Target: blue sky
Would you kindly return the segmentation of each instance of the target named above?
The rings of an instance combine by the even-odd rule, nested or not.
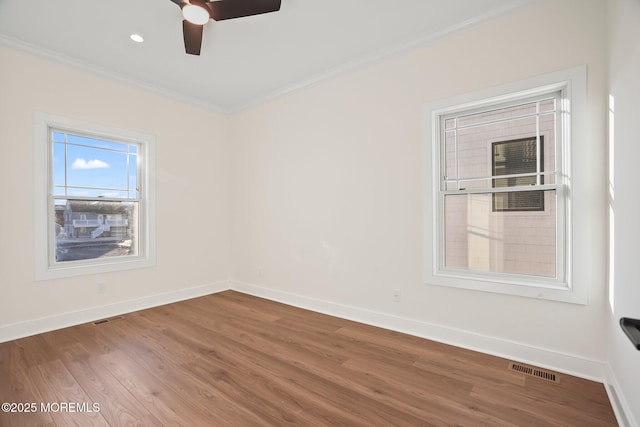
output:
[[[65,184],[67,188],[66,195],[115,197],[122,198],[135,197],[137,169],[137,147],[131,144],[127,144],[57,132],[53,132],[53,173],[54,195],[65,195]],[[65,147],[66,149],[66,168],[65,165]]]

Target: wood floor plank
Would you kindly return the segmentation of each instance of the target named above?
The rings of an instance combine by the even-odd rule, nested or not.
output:
[[[40,334],[28,338],[18,339],[13,342],[12,351],[15,363],[21,363],[23,367],[29,368],[44,363],[50,362],[56,359],[56,354],[52,347],[47,343],[42,334]]]
[[[451,378],[464,380],[472,382],[482,381],[499,386],[503,384],[512,384],[520,386],[524,386],[527,378],[522,374],[508,370],[508,362],[506,359],[496,358],[498,363],[489,364],[483,361],[479,361],[472,356],[468,357],[452,355],[445,352],[432,352],[427,356],[423,355],[412,365],[422,370],[447,376]]]
[[[74,378],[60,359],[56,359],[29,368],[28,373],[34,385],[42,397],[42,404],[49,405],[47,411],[57,426],[109,426],[98,410],[93,407],[93,402]],[[82,405],[82,409],[77,408],[77,405]]]
[[[511,418],[514,422],[522,420],[534,420],[537,424],[542,425],[572,427],[578,425],[582,427],[596,427],[605,425],[606,421],[594,418],[580,410],[575,410],[551,399],[532,395],[523,390],[512,386],[494,387],[488,387],[479,385],[474,387],[472,396],[476,401],[478,406],[489,408],[504,418]],[[511,408],[515,407],[519,410],[516,417]]]
[[[134,396],[113,376],[109,373],[105,366],[100,363],[98,355],[94,355],[84,347],[82,343],[78,342],[66,346],[62,357],[65,365],[78,383],[85,391],[92,401],[100,404],[100,413],[111,426],[161,426],[164,424],[154,416],[146,409],[140,405]]]
[[[182,360],[180,352],[177,357],[172,357],[171,353],[161,344],[162,340],[157,331],[140,333],[141,331],[136,332],[136,325],[128,321],[124,321],[117,325],[119,333],[123,332],[129,336],[139,336],[138,340],[122,350],[133,359],[147,372],[154,375],[164,384],[166,388],[182,396],[190,396],[190,404],[197,407],[200,412],[209,413],[212,419],[216,419],[216,425],[233,424],[227,420],[240,421],[245,425],[266,425],[252,412],[245,410],[245,405],[238,405],[235,400],[230,400],[217,386],[226,379],[213,376],[202,378],[185,368],[196,362],[201,365],[202,361],[190,360]],[[177,345],[172,342],[171,348],[175,349]]]
[[[358,385],[346,380],[346,372],[343,368],[341,372],[331,374],[332,368],[325,364],[326,360],[316,358],[310,363],[306,363],[308,359],[313,358],[313,353],[305,353],[294,351],[292,344],[294,340],[290,331],[285,330],[283,334],[282,328],[278,328],[278,332],[272,337],[268,336],[262,337],[258,331],[255,335],[248,335],[240,336],[239,331],[234,331],[227,334],[227,338],[243,341],[249,346],[260,349],[287,363],[289,367],[293,365],[301,367],[306,372],[314,372],[334,383],[346,385],[352,391]],[[384,354],[380,355],[374,350],[367,351],[362,349],[362,343],[356,344],[357,351],[353,354],[371,358],[382,359],[382,364],[390,362],[392,358],[384,358]],[[382,406],[389,403],[395,406],[403,406],[405,402],[401,399],[391,402],[381,396],[380,390],[370,389],[371,393],[361,393],[362,395],[370,397],[374,395]],[[430,419],[422,408],[416,410],[423,416],[422,420]],[[455,393],[462,389],[458,383],[449,391]],[[378,418],[369,420],[374,423],[389,422],[383,419]],[[269,330],[269,325],[261,324],[263,333]],[[343,342],[346,347],[352,344],[353,340],[349,339]],[[243,324],[243,331],[250,330],[255,331],[255,327],[249,328]],[[287,337],[282,343],[277,335],[283,335]],[[188,330],[193,330],[197,327],[193,325],[188,326]],[[447,378],[439,377],[440,381],[447,381]],[[206,331],[201,331],[201,336],[206,336]],[[226,347],[233,345],[227,342]],[[233,328],[232,325],[224,329]],[[320,369],[313,369],[320,365]],[[466,388],[469,393],[470,387]]]
[[[230,388],[226,390],[230,397],[236,397],[245,402],[251,403],[255,399],[254,392],[267,398],[267,412],[274,410],[268,402],[278,402],[278,406],[291,410],[289,418],[298,419],[302,416],[302,421],[294,425],[367,425],[364,421],[340,413],[332,406],[319,401],[306,385],[299,385],[290,381],[287,376],[276,370],[265,368],[266,362],[260,358],[266,353],[272,353],[273,347],[242,345],[242,338],[238,341],[233,339],[233,335],[215,334],[188,321],[174,318],[173,327],[164,332],[173,341],[178,342],[192,349],[201,358],[200,362],[187,365],[186,369],[215,378],[219,376],[226,377],[232,372],[245,378],[245,384],[236,388]],[[306,416],[323,422],[304,422]],[[254,405],[254,410],[264,413],[264,408]],[[284,422],[288,423],[292,420],[287,418]],[[282,425],[283,421],[276,424]]]
[[[209,412],[199,411],[199,408],[191,403],[192,396],[177,393],[154,375],[150,373],[122,351],[118,350],[100,356],[101,360],[109,371],[137,400],[144,408],[159,419],[165,424],[183,426],[216,425],[219,420]],[[216,402],[212,400],[212,407]]]
[[[209,350],[202,348],[201,353],[217,354],[232,349],[233,353],[242,355],[238,360],[250,360],[254,365],[253,370],[268,367],[267,371],[271,372],[276,378],[286,378],[288,382],[288,388],[299,393],[303,388],[305,393],[312,391],[317,402],[322,397],[316,389],[323,386],[325,382],[331,382],[320,378],[312,378],[308,375],[310,371],[304,367],[308,359],[312,359],[322,366],[323,363],[339,366],[329,359],[324,359],[313,352],[301,353],[287,349],[273,342],[263,338],[246,334],[227,333],[212,337],[209,332],[198,325],[187,323],[184,333],[195,333],[201,341],[224,342],[221,346],[210,345]],[[384,411],[384,405],[378,405],[368,409],[371,414],[367,416],[378,423],[384,422],[384,417],[394,417]],[[340,395],[339,390],[335,390],[329,398],[336,409],[344,402],[352,399],[351,393],[343,391]],[[339,415],[343,417],[352,416],[351,412],[343,409]],[[322,414],[322,417],[335,419],[336,414]],[[360,414],[360,418],[366,421],[367,415]],[[181,323],[174,318],[174,325]],[[354,425],[353,420],[347,425]],[[302,374],[293,367],[299,368]],[[416,418],[411,422],[419,422]],[[392,408],[388,410],[393,414]],[[339,376],[334,376],[335,381]],[[259,353],[255,349],[260,349]]]
[[[207,357],[203,355],[201,363],[185,366],[185,369],[202,378],[207,378],[212,382],[231,399],[242,401],[248,410],[255,411],[262,419],[274,425],[317,425],[319,420],[334,425],[365,425],[362,420],[344,415],[334,407],[318,401],[313,393],[306,388],[293,384],[277,370],[270,369],[261,357],[252,352],[251,357],[244,357],[244,348],[228,344],[223,337],[220,344],[224,344],[220,350],[210,352]],[[278,402],[277,406],[272,404]]]
[[[99,324],[90,323],[0,344],[0,401],[31,400],[39,402],[99,402],[101,410],[96,413],[74,413],[0,414],[0,426],[128,425],[241,426],[388,426],[616,426],[616,420],[602,384],[558,373],[558,384],[509,370],[504,359],[318,313],[232,291],[225,292],[136,312]]]
[[[5,343],[6,345],[0,345],[0,403],[30,404],[29,412],[23,411],[18,411],[18,407],[15,408],[16,412],[0,412],[0,426],[8,427],[33,426],[49,426],[54,425],[53,420],[50,414],[40,410],[40,404],[44,400],[34,385],[26,370],[20,369],[16,369],[15,365],[10,369],[12,354],[11,343]],[[36,405],[35,411],[32,411],[32,404]]]

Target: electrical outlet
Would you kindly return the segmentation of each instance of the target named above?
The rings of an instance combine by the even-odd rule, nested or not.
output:
[[[393,302],[394,302],[398,303],[401,302],[401,290],[399,289],[393,289]]]
[[[106,292],[106,285],[104,282],[100,281],[96,283],[96,291],[98,294],[102,294]]]

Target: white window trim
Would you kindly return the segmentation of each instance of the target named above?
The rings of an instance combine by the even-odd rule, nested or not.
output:
[[[572,266],[588,262],[585,250],[579,247],[573,232],[574,214],[571,208],[576,196],[573,186],[568,181],[558,186],[559,191],[569,191],[564,212],[565,226],[560,244],[564,244],[565,264],[564,279],[556,283],[525,276],[485,273],[464,274],[458,275],[451,271],[443,272],[439,267],[439,248],[443,231],[439,227],[438,199],[440,195],[440,178],[437,174],[441,168],[438,116],[464,108],[482,107],[513,99],[514,95],[525,98],[536,94],[542,89],[564,88],[570,116],[568,125],[558,131],[564,131],[562,152],[563,170],[567,171],[570,179],[575,179],[571,162],[572,153],[571,141],[586,141],[587,105],[587,83],[586,66],[581,66],[454,97],[428,103],[423,106],[424,142],[423,248],[423,276],[425,284],[499,293],[518,296],[580,304],[587,304],[588,298],[587,280],[576,280]],[[566,195],[558,194],[559,198]]]
[[[102,125],[46,113],[36,112],[34,116],[33,148],[34,152],[34,192],[35,272],[36,281],[102,273],[148,267],[156,265],[155,220],[155,137],[147,134]],[[50,257],[54,248],[53,206],[49,202],[49,192],[51,173],[51,165],[50,161],[52,150],[49,135],[51,128],[86,134],[127,142],[139,143],[143,152],[141,158],[143,162],[141,179],[143,184],[143,193],[140,197],[140,245],[142,253],[138,256],[107,258],[53,264]]]

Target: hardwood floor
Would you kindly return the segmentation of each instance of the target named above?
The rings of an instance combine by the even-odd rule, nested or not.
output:
[[[173,425],[196,426],[432,426],[602,426],[617,425],[602,384],[556,373],[559,383],[509,370],[507,360],[272,302],[231,291],[137,312],[100,324],[86,324],[0,344],[0,402],[36,403],[35,413],[0,413],[0,426],[80,426]]]

